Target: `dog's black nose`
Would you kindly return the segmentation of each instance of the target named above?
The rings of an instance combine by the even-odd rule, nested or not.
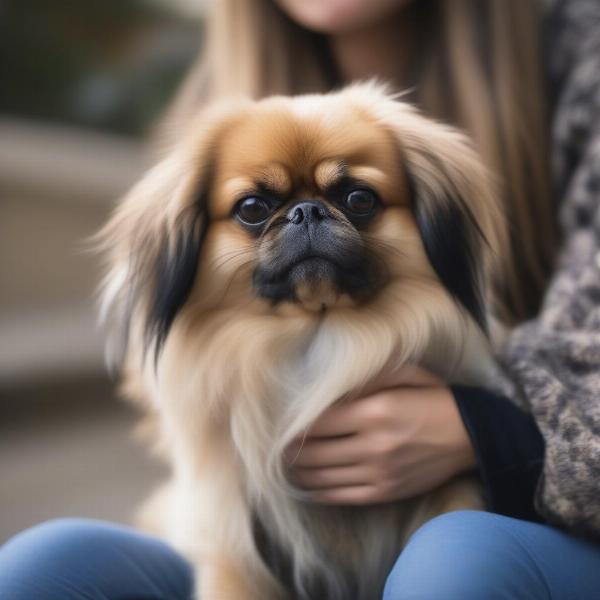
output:
[[[290,222],[296,225],[304,223],[306,225],[320,221],[330,216],[330,214],[326,206],[321,202],[314,200],[306,200],[298,203],[291,207],[287,213],[287,217]]]

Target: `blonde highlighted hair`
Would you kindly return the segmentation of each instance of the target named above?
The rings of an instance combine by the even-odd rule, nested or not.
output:
[[[499,304],[507,321],[517,322],[533,316],[537,310],[552,267],[557,241],[549,171],[547,130],[540,46],[538,4],[535,0],[421,0],[404,9],[418,31],[414,37],[410,74],[406,86],[413,90],[409,97],[428,115],[464,128],[473,138],[487,165],[500,182],[511,227],[512,248],[507,248],[502,275],[497,287]],[[226,97],[243,96],[258,98],[274,94],[295,94],[327,91],[342,84],[329,51],[326,36],[310,32],[288,18],[273,0],[217,0],[208,18],[204,53],[190,74],[172,108],[170,121],[177,128],[199,105]]]

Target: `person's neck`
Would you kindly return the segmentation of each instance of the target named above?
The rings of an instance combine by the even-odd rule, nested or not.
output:
[[[329,41],[330,48],[340,76],[344,83],[376,77],[384,81],[388,81],[396,88],[401,88],[405,80],[411,41],[410,35],[413,29],[405,15],[399,14],[381,23],[377,23],[359,30],[330,36]]]

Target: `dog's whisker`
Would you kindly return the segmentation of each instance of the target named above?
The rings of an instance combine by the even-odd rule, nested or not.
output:
[[[253,263],[255,259],[250,259],[240,265],[236,268],[232,274],[228,283],[223,293],[223,298],[226,298],[235,280],[238,276],[241,271]],[[246,305],[251,303],[252,299],[250,299],[246,304]]]
[[[370,246],[377,249],[384,250],[387,252],[390,252],[399,256],[406,256],[406,253],[400,248],[388,242],[379,239],[369,234],[363,234],[363,238],[368,241]]]
[[[223,262],[234,259],[245,254],[252,252],[254,248],[249,246],[241,248],[222,254],[214,259],[208,263],[208,268],[218,268],[221,264]]]
[[[252,251],[249,250],[247,251],[241,251],[225,258],[222,260],[214,261],[211,265],[211,269],[216,272],[223,268],[228,264],[246,255]],[[254,259],[250,259],[252,260],[248,262],[250,262]]]

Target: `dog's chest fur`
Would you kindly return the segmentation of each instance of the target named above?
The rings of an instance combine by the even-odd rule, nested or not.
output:
[[[189,437],[174,460],[175,471],[194,477],[210,479],[215,472],[229,474],[228,488],[220,495],[240,494],[236,510],[245,510],[250,535],[272,571],[283,581],[294,599],[369,600],[380,595],[385,577],[407,536],[423,521],[445,510],[444,501],[434,493],[418,499],[378,507],[348,508],[317,506],[298,497],[288,483],[281,454],[289,442],[304,431],[333,402],[368,382],[394,357],[400,364],[412,360],[425,360],[443,374],[448,364],[434,364],[445,354],[473,353],[473,347],[483,343],[459,312],[449,305],[447,318],[439,319],[439,311],[445,308],[438,298],[433,313],[424,301],[412,313],[391,315],[380,310],[358,316],[353,310],[316,323],[268,316],[238,317],[222,314],[215,322],[205,323],[195,336],[173,334],[165,348],[163,359],[164,374],[158,401],[169,410],[162,398],[177,396],[177,404],[187,410],[176,409],[178,435]],[[452,481],[442,493],[458,503],[457,508],[475,508],[478,501],[471,484],[459,483],[465,490],[447,492],[456,485]],[[482,359],[474,370],[471,358],[469,372],[455,364],[451,367],[469,380],[487,368]],[[214,481],[205,482],[214,499],[209,513],[220,510],[219,492]],[[192,437],[213,439],[220,450],[209,450],[206,439],[196,443]],[[195,465],[199,453],[203,453],[203,465]],[[187,505],[194,506],[194,498],[187,498]],[[487,356],[479,347],[479,357]]]

